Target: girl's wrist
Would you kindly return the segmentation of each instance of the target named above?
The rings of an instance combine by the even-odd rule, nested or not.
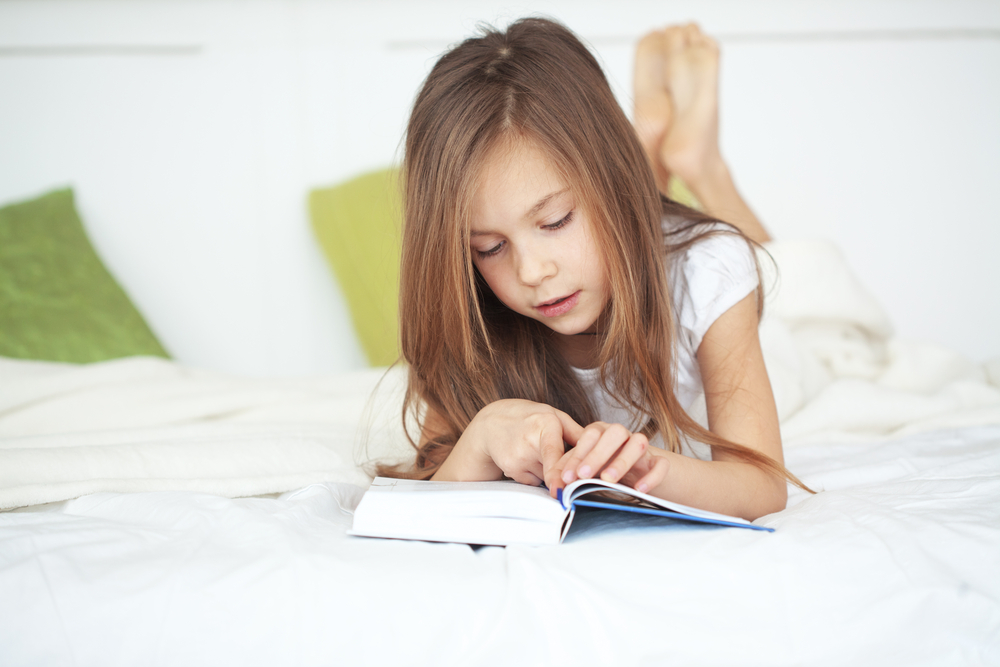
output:
[[[436,481],[485,481],[503,478],[503,473],[495,463],[481,440],[476,437],[470,425],[456,443],[449,455],[432,479]]]

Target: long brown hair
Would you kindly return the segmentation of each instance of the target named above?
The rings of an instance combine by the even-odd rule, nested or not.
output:
[[[490,29],[448,51],[436,64],[417,95],[407,129],[404,166],[404,225],[401,266],[400,325],[402,354],[410,369],[403,417],[405,427],[415,422],[423,434],[413,467],[383,466],[379,473],[420,478],[432,477],[472,419],[487,404],[504,398],[520,398],[555,406],[586,426],[598,417],[580,381],[556,347],[555,338],[544,324],[511,311],[498,301],[474,267],[470,249],[470,207],[478,179],[492,153],[506,142],[527,140],[542,150],[562,173],[593,222],[596,245],[604,251],[611,296],[604,312],[598,359],[602,386],[622,403],[647,419],[642,431],[649,436],[659,433],[668,449],[679,452],[682,434],[796,482],[784,467],[760,452],[717,437],[689,417],[674,395],[674,322],[666,270],[669,257],[700,238],[685,232],[677,244],[664,231],[664,219],[682,222],[682,228],[717,221],[661,195],[635,131],[619,106],[596,59],[568,29],[552,21],[528,17],[501,31]]]

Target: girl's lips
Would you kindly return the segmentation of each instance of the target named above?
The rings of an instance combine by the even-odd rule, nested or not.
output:
[[[536,308],[544,317],[556,317],[564,314],[571,310],[578,302],[580,290],[568,296],[553,303],[536,306]]]

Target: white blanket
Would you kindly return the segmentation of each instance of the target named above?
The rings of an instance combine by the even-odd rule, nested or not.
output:
[[[365,371],[333,377],[293,380],[247,380],[192,370],[163,360],[136,358],[79,366],[0,359],[0,509],[57,501],[100,491],[194,490],[232,497],[282,492],[323,480],[366,485],[371,470],[357,466],[374,458],[400,460],[411,454],[399,425],[403,369]],[[986,370],[938,347],[893,339],[884,313],[852,274],[833,245],[817,242],[782,242],[769,246],[780,272],[765,279],[770,298],[760,333],[779,409],[786,449],[808,442],[869,440],[937,428],[1000,423],[1000,391]]]
[[[950,350],[931,344],[893,338],[891,324],[880,306],[856,278],[834,244],[816,241],[794,241],[769,244],[768,249],[775,262],[761,260],[769,292],[766,313],[759,332],[778,406],[783,439],[788,447],[811,441],[862,440],[955,426],[1000,423],[1000,357],[984,365],[976,365]],[[777,264],[777,278],[769,271]]]
[[[149,358],[133,358],[83,366],[44,365],[0,359],[0,374],[9,379],[0,386],[0,509],[57,501],[99,491],[195,490],[233,497],[282,492],[322,480],[365,484],[371,480],[355,459],[365,412],[379,407],[368,399],[385,369],[320,379],[287,381],[237,379],[187,369],[171,362]],[[372,441],[380,435],[379,427],[372,427]],[[390,396],[388,389],[377,396]]]

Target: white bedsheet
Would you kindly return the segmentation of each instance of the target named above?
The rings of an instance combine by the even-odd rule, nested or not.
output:
[[[390,371],[370,401],[383,370],[302,380],[247,380],[196,371],[163,360],[131,359],[81,366],[0,359],[0,508],[23,508],[0,513],[0,665],[276,665],[377,664],[1000,665],[1000,364],[976,365],[937,347],[894,339],[884,316],[831,246],[817,243],[784,243],[770,247],[781,270],[760,332],[779,408],[788,467],[821,493],[812,497],[793,489],[788,510],[759,520],[778,529],[775,534],[627,521],[576,532],[560,547],[497,549],[348,537],[350,510],[370,478],[361,462],[407,455],[398,418],[402,371]]]
[[[788,509],[761,521],[778,529],[774,534],[638,522],[594,527],[555,547],[503,549],[346,537],[360,487],[334,483],[314,485],[276,498],[231,499],[191,492],[91,495],[44,510],[0,514],[0,654],[4,665],[318,665],[567,664],[798,665],[1000,665],[1000,427],[981,427],[904,437],[876,444],[805,445],[789,452],[789,464],[821,494],[794,493]]]

